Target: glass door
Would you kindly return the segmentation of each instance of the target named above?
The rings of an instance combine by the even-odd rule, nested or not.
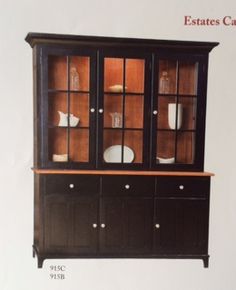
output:
[[[197,131],[197,110],[199,107],[199,101],[203,96],[198,88],[199,80],[199,70],[200,64],[198,60],[174,59],[164,58],[157,61],[155,69],[156,73],[155,75],[156,89],[154,97],[154,108],[153,112],[154,128],[154,136],[153,148],[154,152],[152,162],[154,167],[165,168],[184,168],[189,169],[194,166],[198,158],[196,157]]]
[[[102,167],[111,168],[143,167],[146,166],[148,149],[147,142],[148,142],[147,131],[145,127],[146,113],[146,107],[149,101],[147,93],[148,89],[146,83],[147,77],[147,58],[116,56],[106,56],[102,59],[103,65],[103,79],[101,85],[101,98],[99,106],[99,122],[100,126],[99,130],[101,139],[99,143],[99,162]]]
[[[81,167],[85,167],[95,162],[93,155],[94,137],[95,130],[92,125],[93,121],[93,108],[95,104],[94,95],[94,89],[91,85],[91,79],[93,79],[92,56],[66,51],[53,50],[48,53],[46,58],[47,76],[45,83],[47,98],[47,104],[45,104],[47,113],[45,125],[46,126],[47,134],[45,153],[45,163],[50,164],[50,167]]]

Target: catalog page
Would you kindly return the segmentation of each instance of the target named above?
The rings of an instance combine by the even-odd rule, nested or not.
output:
[[[185,0],[156,1],[60,0],[1,1],[0,13],[0,118],[1,122],[0,163],[1,198],[0,207],[0,290],[157,290],[236,290],[235,262],[236,226],[236,197],[234,184],[236,169],[236,113],[236,83],[235,78],[236,56],[236,3],[232,0],[221,1]]]

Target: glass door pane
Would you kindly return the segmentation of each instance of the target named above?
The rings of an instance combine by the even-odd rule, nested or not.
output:
[[[125,100],[125,112],[124,124],[125,128],[139,129],[143,129],[144,119],[144,95],[137,95],[133,94],[131,95],[127,94]]]
[[[170,120],[168,112],[171,105],[176,103],[176,96],[158,96],[157,99],[157,106],[158,110],[157,121],[157,128],[160,130],[167,130],[171,129],[171,126],[169,118]]]
[[[49,155],[51,159],[50,160],[54,162],[68,162],[68,153],[67,134],[68,136],[66,128],[49,128],[49,139],[48,141],[50,145],[49,148]]]
[[[120,94],[104,94],[104,121],[103,119],[104,125],[104,129],[109,128],[122,128],[123,124],[123,96]]]
[[[70,161],[77,162],[89,162],[89,94],[85,92],[83,93],[70,93],[70,117],[69,124],[70,132],[69,141],[70,145],[69,149],[70,157]]]
[[[178,111],[180,115],[179,118],[181,122],[179,125],[181,125],[180,128],[182,130],[195,130],[196,128],[196,123],[197,103],[197,98],[195,97],[183,97],[179,96],[178,101],[179,106]]]
[[[143,163],[143,141],[144,119],[144,82],[145,60],[141,59],[120,58],[106,57],[104,60],[104,94],[103,99],[104,103],[103,126],[103,163]]]
[[[145,68],[143,59],[126,59],[125,64],[125,75],[126,91],[132,93],[138,93],[143,94],[144,92],[144,70]]]
[[[175,145],[176,133],[173,131],[165,131],[159,130],[157,133],[157,144],[158,142],[156,157],[156,163],[170,164],[175,163]]]
[[[197,100],[198,100],[197,89],[198,63],[194,62],[174,60],[160,60],[157,65],[158,77],[156,81],[158,85],[158,88],[155,102],[157,115],[156,120],[156,150],[155,163],[171,164],[173,163],[180,164],[193,164],[195,156],[195,148],[196,122]]]
[[[192,164],[195,160],[195,133],[193,132],[183,132],[179,133],[181,134],[177,133],[177,137],[176,156],[176,163]]]
[[[67,78],[67,57],[65,56],[61,56],[49,55],[48,58],[48,88],[52,90],[66,90],[67,88],[68,83]]]
[[[196,95],[197,93],[197,80],[198,68],[198,64],[197,62],[187,61],[179,61],[178,65],[179,67],[179,74],[178,79],[179,77],[178,92],[179,94],[190,95]]]
[[[177,62],[174,60],[160,60],[159,63],[158,70],[159,74],[158,81],[158,90],[159,94],[176,94],[177,92]]]
[[[123,92],[123,64],[124,60],[121,58],[105,58],[104,61],[104,91],[107,92],[118,93]]]
[[[48,58],[48,159],[53,162],[89,162],[89,148],[90,122],[89,113],[91,93],[90,90],[90,57],[85,56],[55,55],[49,55]]]
[[[122,130],[119,129],[115,130],[109,129],[105,129],[103,135],[103,149],[104,155],[103,153],[104,162],[109,163],[122,163],[124,158],[123,154],[123,149],[121,145],[119,144],[122,144]]]
[[[128,156],[127,159],[131,154],[133,154],[128,152],[127,148],[130,148],[132,149],[133,153],[134,153],[132,162],[135,163],[142,163],[143,161],[143,131],[141,130],[125,130],[124,135],[124,144],[128,147],[124,149],[126,150],[125,151]],[[128,163],[128,160],[127,161]]]
[[[89,91],[90,83],[90,77],[89,79],[90,71],[89,69],[90,67],[89,63],[90,61],[89,57],[81,56],[71,56],[69,60],[70,60],[70,66],[69,64],[70,70],[70,89],[71,91],[76,90],[88,92]]]

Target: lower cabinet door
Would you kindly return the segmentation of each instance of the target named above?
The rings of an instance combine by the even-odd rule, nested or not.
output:
[[[100,254],[108,254],[116,256],[118,254],[132,255],[133,254],[140,255],[152,252],[151,251],[152,243],[152,238],[153,200],[150,198],[138,198],[116,197],[104,197],[101,199],[100,218]]]
[[[51,254],[57,253],[64,254],[80,255],[97,253],[97,238],[98,234],[97,229],[97,213],[98,203],[96,198],[88,197],[73,197],[52,195],[45,198],[45,216],[44,223],[45,245],[45,251]]]
[[[208,200],[191,199],[159,199],[156,200],[155,217],[155,222],[154,229],[155,227],[154,240],[154,247],[156,254],[185,255],[206,254],[208,250]]]
[[[79,254],[87,254],[92,255],[97,252],[98,234],[98,226],[97,222],[98,218],[98,199],[91,197],[92,198],[86,197],[79,197],[81,198],[76,198],[73,202],[71,214],[71,220],[72,229],[71,240],[71,247],[74,253]]]
[[[53,195],[45,197],[44,210],[44,247],[46,252],[50,254],[59,253],[67,253],[69,249],[70,226],[68,226],[70,215],[70,205],[66,198],[62,196]]]

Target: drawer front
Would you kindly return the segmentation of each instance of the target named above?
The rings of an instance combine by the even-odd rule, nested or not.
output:
[[[84,175],[76,175],[58,174],[52,175],[45,175],[44,179],[45,181],[45,194],[66,194],[70,193],[85,194],[98,194],[99,192],[99,181],[100,177],[98,176]]]
[[[139,176],[129,176],[123,175],[125,176],[103,176],[102,179],[102,194],[107,195],[145,195],[145,196],[149,195],[154,195],[155,189],[155,177]]]
[[[175,196],[184,197],[205,197],[209,194],[210,186],[210,177],[190,177],[164,176],[160,176],[162,177],[157,177],[156,188],[156,193],[158,196],[162,196],[177,197]]]

